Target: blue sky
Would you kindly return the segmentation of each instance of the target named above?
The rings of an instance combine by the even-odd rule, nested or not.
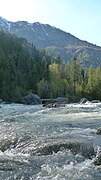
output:
[[[24,20],[32,23],[35,22],[39,22],[45,24],[49,24],[70,33],[75,36],[81,39],[81,40],[85,40],[94,44],[101,46],[101,35],[100,37],[101,29],[101,0],[0,0],[0,15],[8,20],[13,21]]]

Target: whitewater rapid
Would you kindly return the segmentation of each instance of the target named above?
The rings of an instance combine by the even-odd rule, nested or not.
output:
[[[97,128],[101,126],[101,103],[97,103],[95,104],[86,104],[82,105],[78,104],[67,104],[66,107],[52,108],[46,108],[41,105],[34,105],[10,104],[1,104],[0,113],[0,180],[4,179],[5,180],[21,180],[63,180],[101,180],[101,166],[94,163],[96,158],[101,152],[101,135],[96,135]]]

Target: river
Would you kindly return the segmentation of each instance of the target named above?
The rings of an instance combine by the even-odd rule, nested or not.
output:
[[[101,135],[97,135],[96,132],[97,128],[101,126],[101,104],[85,105],[74,104],[69,104],[65,107],[55,108],[46,108],[41,105],[36,106],[36,105],[8,104],[1,104],[0,113],[0,180],[101,180],[101,166],[94,163],[96,158],[101,152]]]

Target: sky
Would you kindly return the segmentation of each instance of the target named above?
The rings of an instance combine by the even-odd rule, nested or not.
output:
[[[101,46],[101,35],[100,37],[101,31],[101,0],[0,0],[0,16],[1,16],[6,19],[13,22],[22,20],[27,21],[31,23],[38,22],[45,24],[50,24],[48,25],[54,26],[77,37],[82,40],[85,40],[96,45]]]

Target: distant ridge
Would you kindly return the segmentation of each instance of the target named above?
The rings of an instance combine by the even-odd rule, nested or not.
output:
[[[20,21],[14,22],[8,21],[5,19],[1,17],[0,18],[0,29],[3,30],[8,31],[11,33],[13,33],[20,37],[26,38],[28,42],[33,43],[37,48],[42,49],[40,48],[45,48],[47,52],[47,54],[49,54],[53,56],[56,56],[56,54],[60,54],[60,57],[66,61],[70,61],[73,57],[73,56],[77,56],[80,63],[84,66],[88,66],[92,65],[93,66],[101,66],[101,47],[95,45],[86,41],[83,41],[76,37],[55,27],[51,26],[47,24],[42,24],[38,22],[33,23],[29,23],[26,21]]]

